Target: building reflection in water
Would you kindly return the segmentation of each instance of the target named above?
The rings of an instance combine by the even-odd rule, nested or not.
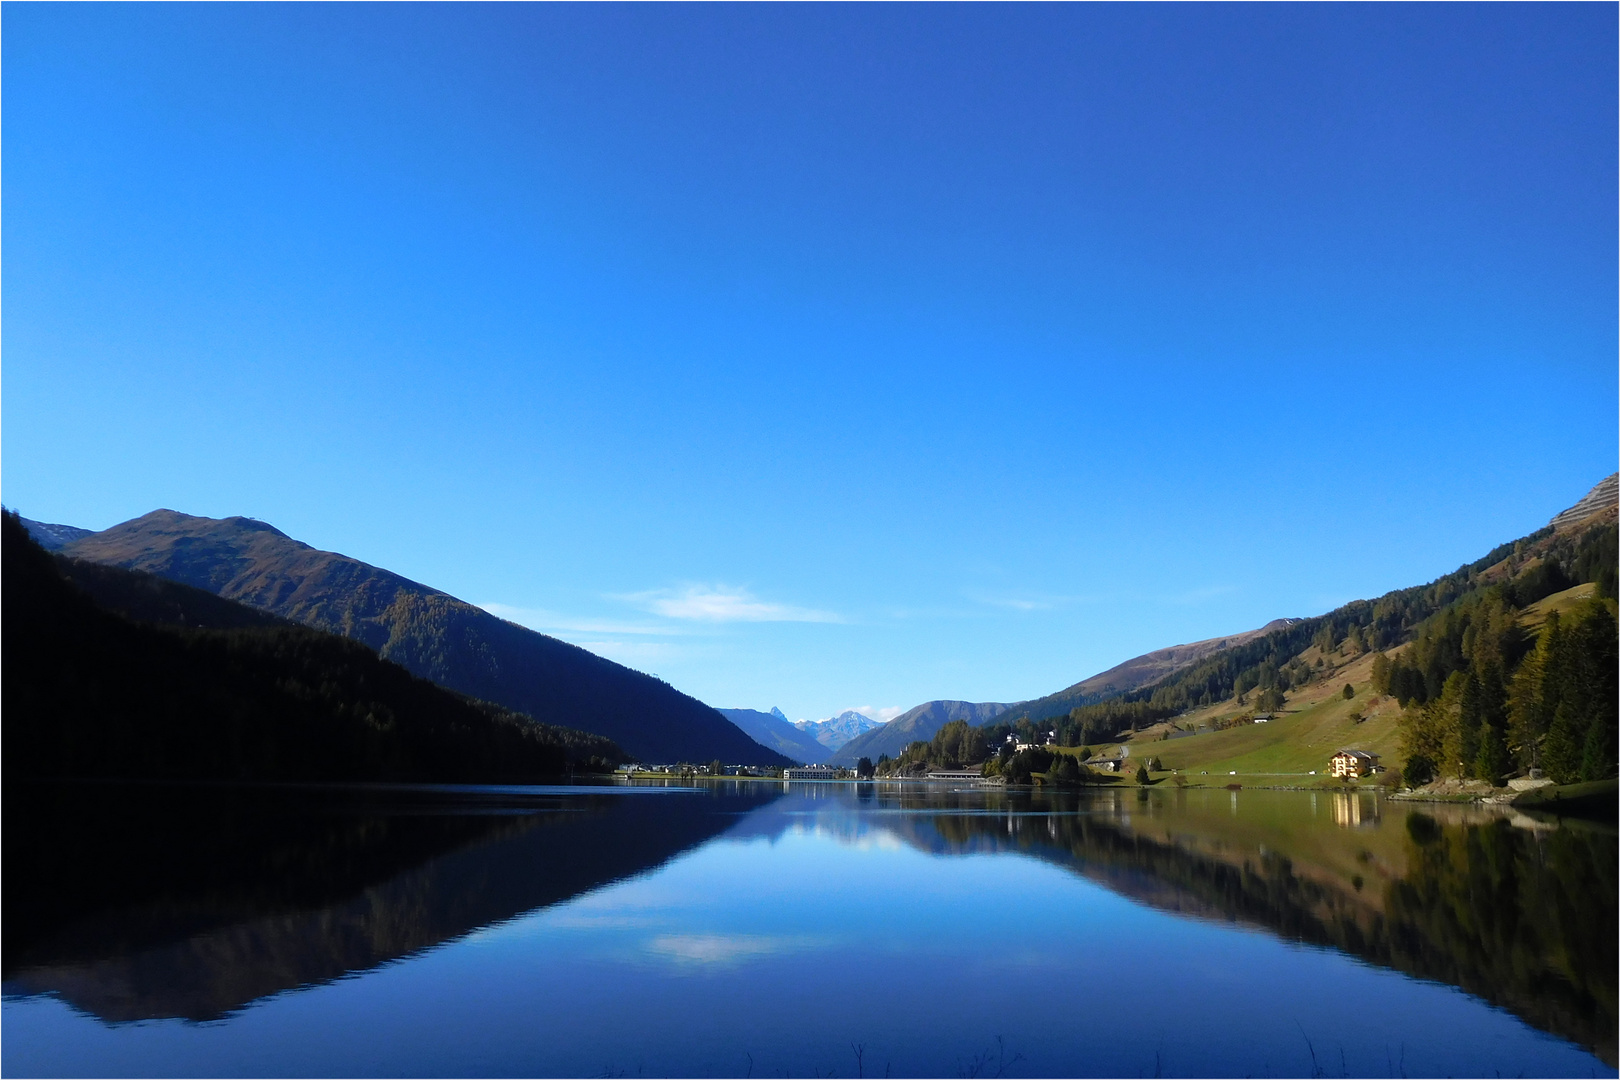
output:
[[[1377,797],[1359,792],[1338,792],[1333,794],[1333,807],[1335,824],[1343,828],[1348,828],[1375,825],[1381,818]],[[1313,811],[1316,797],[1312,795]]]

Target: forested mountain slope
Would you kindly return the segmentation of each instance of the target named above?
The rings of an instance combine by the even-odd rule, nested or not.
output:
[[[1169,647],[1138,656],[1053,694],[1021,703],[1017,707],[1019,714],[1035,721],[1067,714],[1071,709],[1115,697],[1165,678],[1220,650],[1248,643],[1300,621],[1296,619],[1276,619],[1259,629],[1218,638]]]
[[[1557,780],[1615,775],[1615,607],[1617,542],[1615,484],[1612,476],[1546,527],[1428,583],[1342,606],[1326,615],[1295,621],[1238,645],[1221,650],[1183,670],[1126,694],[1036,721],[1017,707],[1014,722],[1026,730],[1054,727],[1065,745],[1093,745],[1134,729],[1224,702],[1248,703],[1251,712],[1284,709],[1293,694],[1334,675],[1320,666],[1323,656],[1370,658],[1370,683],[1375,693],[1392,695],[1401,708],[1402,758],[1416,783],[1433,774],[1493,780],[1517,770],[1542,766]],[[1537,602],[1585,583],[1596,596],[1558,617],[1529,618]]]
[[[295,541],[267,524],[247,518],[212,519],[159,510],[64,545],[64,555],[142,571],[205,590],[315,628],[353,638],[415,674],[472,697],[492,702],[547,723],[577,728],[610,738],[631,754],[648,761],[703,761],[779,765],[787,759],[755,742],[715,710],[655,678],[601,658],[581,648],[500,619],[464,601],[369,564]]]
[[[3,561],[3,719],[5,780],[76,777],[312,781],[401,780],[480,782],[534,781],[563,772],[571,760],[595,756],[606,767],[624,754],[607,739],[541,725],[505,710],[460,697],[376,656],[369,648],[341,637],[285,623],[176,584],[145,581],[138,572],[97,567],[87,576],[99,597],[156,621],[137,621],[101,604],[62,574],[59,560],[34,543],[13,514],[0,520],[0,557]]]
[[[1002,703],[974,703],[950,700],[934,700],[915,707],[884,725],[868,731],[847,743],[828,759],[830,763],[844,767],[852,767],[864,756],[875,761],[884,754],[897,758],[910,742],[930,739],[946,724],[956,720],[964,720],[975,727],[985,724],[1006,712],[1009,706]]]

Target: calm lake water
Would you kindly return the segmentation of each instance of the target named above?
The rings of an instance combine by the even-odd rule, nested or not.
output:
[[[1210,790],[1041,795],[877,784],[725,784],[699,790],[641,787],[250,789],[11,785],[6,797],[1,1068],[9,1075],[573,1075],[789,1076],[1616,1075],[1616,831],[1609,827],[1321,793]]]

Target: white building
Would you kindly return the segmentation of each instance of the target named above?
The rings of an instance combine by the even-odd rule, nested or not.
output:
[[[837,770],[829,766],[823,765],[812,765],[801,767],[783,769],[783,780],[833,780],[837,778]]]

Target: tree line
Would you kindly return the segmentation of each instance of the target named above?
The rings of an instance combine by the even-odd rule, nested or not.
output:
[[[1617,667],[1620,663],[1615,616],[1601,599],[1589,600],[1566,619],[1553,611],[1533,641],[1519,628],[1511,602],[1499,591],[1439,616],[1421,630],[1415,643],[1397,660],[1374,659],[1373,689],[1395,695],[1406,708],[1402,718],[1403,775],[1408,783],[1420,784],[1437,777],[1485,780],[1497,785],[1508,772],[1538,768],[1559,783],[1601,779],[1616,775]]]

